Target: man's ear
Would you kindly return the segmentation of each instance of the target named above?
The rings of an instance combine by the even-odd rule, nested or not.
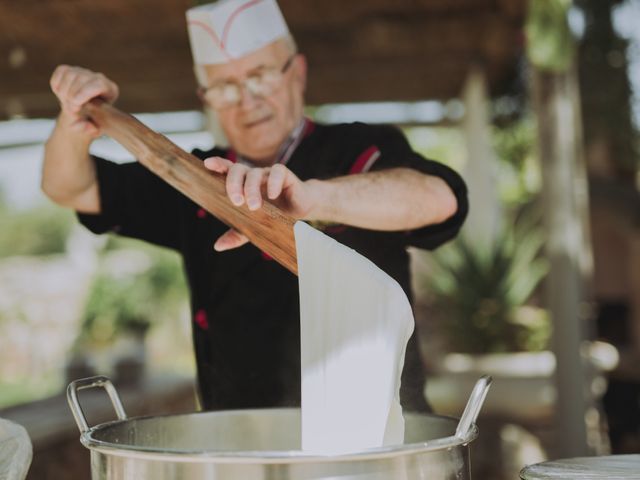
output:
[[[306,89],[307,79],[307,60],[305,55],[301,54],[297,54],[294,60],[294,69],[293,73],[297,82],[301,85],[302,90],[303,94]]]

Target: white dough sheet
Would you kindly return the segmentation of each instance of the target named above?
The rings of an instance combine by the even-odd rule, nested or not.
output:
[[[365,257],[302,222],[297,222],[294,227],[297,250],[300,296],[302,396],[301,400],[302,448],[305,452],[326,455],[339,455],[387,445],[403,444],[404,421],[399,400],[400,382],[407,342],[413,331],[414,319],[409,301],[399,284]]]

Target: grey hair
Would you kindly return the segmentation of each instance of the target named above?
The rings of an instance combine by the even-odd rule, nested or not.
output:
[[[280,39],[286,46],[289,50],[289,54],[294,54],[298,53],[298,48],[295,39],[290,33]]]

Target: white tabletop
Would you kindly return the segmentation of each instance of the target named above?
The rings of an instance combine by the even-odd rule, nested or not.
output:
[[[521,479],[525,480],[576,479],[598,479],[617,480],[640,479],[640,453],[631,455],[621,455],[574,458],[545,462],[529,466],[523,469],[520,474]]]

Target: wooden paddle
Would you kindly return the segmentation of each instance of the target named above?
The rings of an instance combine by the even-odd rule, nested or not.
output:
[[[246,236],[253,244],[293,273],[297,275],[297,261],[293,229],[294,219],[283,212],[266,198],[263,202],[263,207],[255,211],[250,211],[246,205],[237,208],[230,201],[226,193],[224,176],[206,169],[201,160],[181,149],[164,136],[153,131],[132,116],[121,111],[111,105],[100,100],[94,100],[83,108],[83,113],[88,117],[106,134],[118,142],[137,158],[140,163],[182,193],[229,226],[234,228]]]

